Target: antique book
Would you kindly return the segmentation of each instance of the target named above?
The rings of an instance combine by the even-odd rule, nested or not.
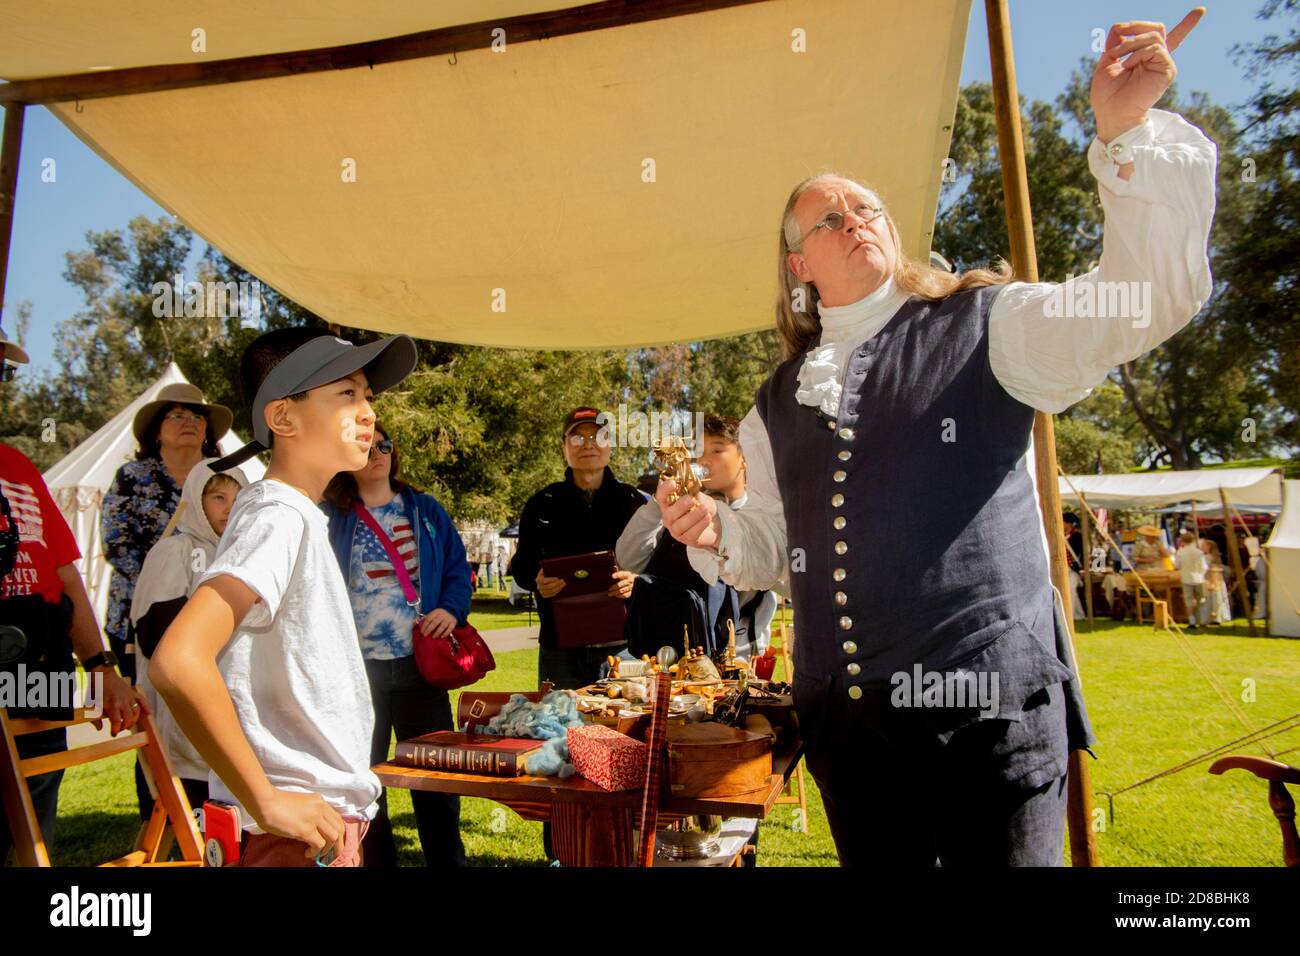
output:
[[[397,764],[417,768],[449,772],[503,776],[515,776],[527,773],[526,760],[529,755],[541,749],[545,741],[525,738],[499,737],[478,734],[472,735],[449,731],[439,731],[397,743],[393,760]]]

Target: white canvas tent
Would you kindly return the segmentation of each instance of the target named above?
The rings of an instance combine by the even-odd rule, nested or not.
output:
[[[1280,636],[1300,637],[1300,480],[1288,480],[1284,482],[1282,512],[1264,548],[1269,563],[1267,595],[1272,634]]]
[[[1278,528],[1289,519],[1283,506],[1283,480],[1279,469],[1266,467],[1132,473],[1108,475],[1074,475],[1061,477],[1059,483],[1060,500],[1063,505],[1079,505],[1081,494],[1091,509],[1101,508],[1156,511],[1180,504],[1199,512],[1222,514],[1224,495],[1232,509],[1241,511],[1283,510]],[[1270,634],[1300,637],[1300,621],[1295,621],[1294,605],[1279,619],[1274,612],[1287,602],[1287,593],[1300,596],[1300,543],[1281,544],[1300,541],[1300,492],[1292,490],[1291,532],[1280,536],[1276,529],[1269,542],[1280,541],[1277,550],[1281,560],[1275,560],[1272,551],[1268,595],[1271,619]],[[1288,481],[1290,487],[1300,482]]]
[[[98,622],[104,625],[111,568],[104,557],[100,534],[101,504],[119,467],[134,456],[138,446],[131,427],[137,410],[154,399],[164,386],[188,381],[175,363],[171,363],[161,377],[132,402],[44,474],[44,478],[54,499],[72,530],[82,555],[81,570]],[[218,443],[223,454],[233,452],[244,444],[232,429]],[[261,478],[266,468],[255,458],[240,466],[250,481]]]
[[[1130,473],[1106,475],[1073,475],[1059,478],[1059,491],[1062,504],[1078,505],[1080,492],[1092,508],[1151,509],[1192,502],[1210,504],[1221,507],[1220,489],[1224,490],[1231,505],[1267,506],[1280,509],[1282,500],[1281,473],[1275,467],[1244,468]]]

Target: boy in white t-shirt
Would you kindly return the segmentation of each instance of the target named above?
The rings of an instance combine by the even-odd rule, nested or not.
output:
[[[247,347],[241,361],[242,384],[252,409],[254,442],[211,466],[222,471],[269,447],[272,461],[263,480],[248,485],[237,498],[213,561],[153,654],[149,676],[182,729],[211,768],[211,797],[238,805],[244,830],[240,865],[359,865],[359,845],[382,789],[368,765],[374,713],[346,586],[328,540],[326,519],[317,506],[327,482],[338,472],[355,470],[366,464],[376,418],[368,398],[404,379],[418,362],[412,339],[398,335],[359,348],[322,330],[291,328],[266,333]]]

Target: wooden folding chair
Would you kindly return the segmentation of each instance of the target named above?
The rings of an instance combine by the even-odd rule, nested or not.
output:
[[[1268,782],[1268,801],[1281,829],[1283,863],[1287,867],[1300,867],[1300,834],[1297,830],[1295,803],[1287,789],[1286,784],[1300,785],[1300,769],[1263,757],[1252,755],[1229,755],[1215,760],[1208,769],[1210,773],[1218,775],[1233,769],[1243,769]]]
[[[133,729],[110,739],[53,754],[24,759],[18,757],[16,738],[29,734],[88,723],[95,719],[79,708],[70,721],[49,721],[27,718],[9,718],[5,709],[0,707],[0,793],[19,865],[51,867],[49,854],[41,833],[26,779],[42,774],[92,762],[133,750],[141,751],[159,792],[152,816],[141,832],[134,850],[101,866],[202,866],[203,845],[186,795],[165,754],[152,715],[144,714]],[[178,846],[183,860],[171,863],[164,859],[174,841]]]
[[[794,792],[784,792],[776,799],[775,804],[797,804],[799,808],[801,833],[809,833],[809,827],[803,761],[801,757],[790,778],[786,789]],[[780,596],[777,610],[778,630],[781,640],[785,681],[793,683],[793,661],[792,657],[793,627],[787,629],[785,622],[785,598]]]

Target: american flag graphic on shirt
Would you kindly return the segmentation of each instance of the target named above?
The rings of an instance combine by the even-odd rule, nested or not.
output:
[[[354,615],[364,657],[368,659],[393,659],[412,655],[413,649],[411,629],[418,617],[418,610],[408,605],[401,585],[387,552],[377,537],[364,522],[358,521],[355,527],[351,560],[348,578]],[[411,516],[407,514],[400,497],[382,507],[368,510],[392,541],[404,563],[417,596],[419,592],[419,572],[417,546]]]
[[[0,492],[8,500],[13,518],[18,528],[21,542],[36,542],[45,548],[43,520],[39,502],[32,487],[24,483],[12,483],[0,478]]]

